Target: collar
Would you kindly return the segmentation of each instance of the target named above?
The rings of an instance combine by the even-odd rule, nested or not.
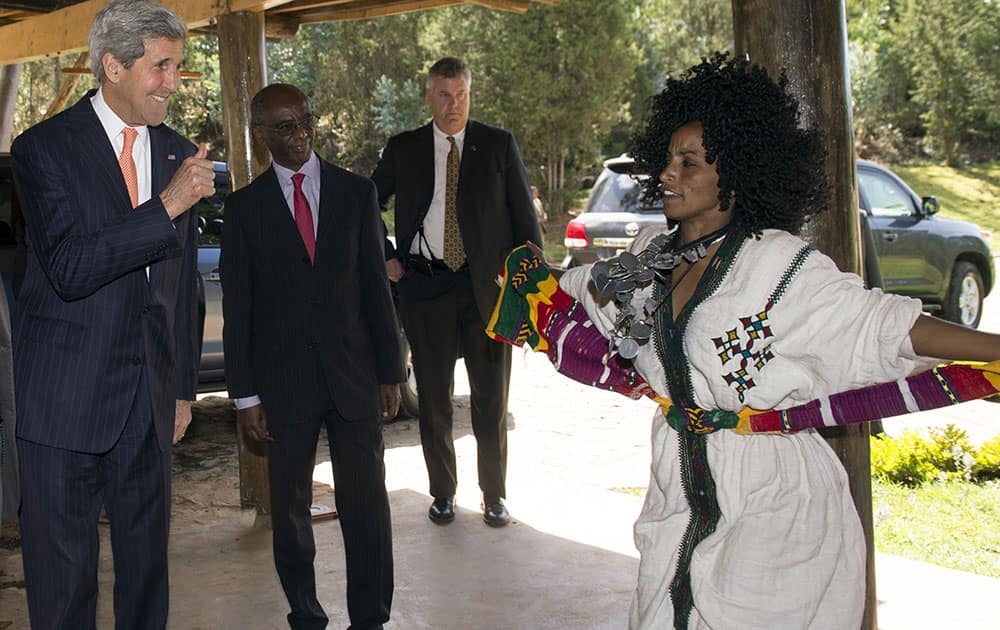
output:
[[[124,127],[131,126],[124,122],[111,108],[107,103],[103,95],[103,88],[99,88],[91,99],[91,103],[97,115],[106,134],[114,146],[116,137],[121,136]],[[145,143],[149,128],[145,125],[133,127],[138,133],[136,140],[136,145],[141,145]]]
[[[432,126],[434,137],[446,143],[447,143],[448,134],[439,129],[436,124],[432,121]],[[464,138],[468,127],[468,122],[466,126],[457,133],[451,136],[455,139],[456,143],[461,146],[464,142]]]
[[[310,157],[299,169],[298,171],[294,171],[281,165],[276,162],[272,161],[272,164],[279,181],[291,181],[292,176],[296,173],[301,173],[305,175],[307,179],[311,179],[318,184],[320,180],[321,168],[320,162],[315,152],[311,152]]]

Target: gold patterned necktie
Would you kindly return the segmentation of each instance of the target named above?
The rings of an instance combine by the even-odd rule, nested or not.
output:
[[[446,265],[453,271],[457,270],[464,264],[466,256],[458,221],[457,212],[457,192],[459,176],[459,151],[454,138],[448,135],[448,140],[451,146],[447,158],[445,200],[445,205],[443,259]]]
[[[136,166],[132,156],[133,146],[138,134],[137,130],[131,127],[125,127],[123,130],[123,148],[118,160],[121,171],[127,187],[133,209],[138,205],[138,186]]]

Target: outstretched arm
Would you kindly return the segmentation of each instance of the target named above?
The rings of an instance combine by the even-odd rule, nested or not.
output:
[[[1000,359],[1000,335],[982,332],[927,315],[920,315],[910,330],[910,338],[915,352],[919,355],[962,361],[982,361],[987,362]]]

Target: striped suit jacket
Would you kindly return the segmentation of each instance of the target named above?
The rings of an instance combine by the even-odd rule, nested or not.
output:
[[[185,158],[196,151],[191,143],[164,125],[150,128],[152,198],[133,209],[113,149],[90,102],[91,92],[69,109],[25,131],[12,145],[13,172],[23,206],[27,231],[27,265],[14,316],[14,369],[19,438],[50,446],[90,453],[107,452],[121,433],[143,372],[150,391],[158,442],[163,451],[171,446],[176,399],[194,399],[197,377],[197,217],[189,211],[171,223],[159,196]]]

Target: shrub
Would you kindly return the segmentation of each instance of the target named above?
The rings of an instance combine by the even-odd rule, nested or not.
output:
[[[974,461],[975,448],[971,444],[966,431],[957,427],[950,423],[943,428],[931,428],[931,436],[930,455],[932,459],[931,463],[949,479],[959,478],[968,480]]]
[[[915,433],[907,431],[899,438],[894,439],[884,436],[871,438],[871,465],[873,478],[912,487],[920,485],[937,477],[940,470],[932,463],[941,456],[935,457],[935,447]]]
[[[986,442],[980,447],[975,455],[971,472],[974,479],[978,481],[982,481],[994,479],[1000,479],[1000,434]]]

